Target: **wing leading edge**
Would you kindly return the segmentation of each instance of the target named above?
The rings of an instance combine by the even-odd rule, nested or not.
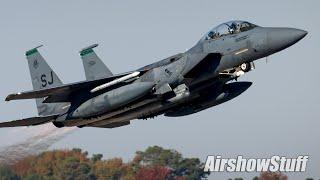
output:
[[[121,74],[110,77],[100,79],[91,81],[84,81],[76,83],[68,84],[52,88],[45,89],[32,91],[27,91],[8,95],[5,100],[7,101],[23,99],[29,99],[38,98],[49,97],[43,101],[47,103],[58,102],[70,102],[69,97],[70,94],[75,92],[77,91],[86,90],[90,91],[91,89],[117,79],[123,77],[132,73],[133,72],[129,72]],[[141,71],[139,72],[143,73],[146,71]]]

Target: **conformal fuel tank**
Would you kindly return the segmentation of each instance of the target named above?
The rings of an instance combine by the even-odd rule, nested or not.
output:
[[[154,84],[155,83],[149,82],[138,82],[123,86],[118,88],[104,93],[100,95],[88,100],[82,104],[72,113],[72,117],[76,118],[87,117],[98,115],[108,112],[125,105],[143,96],[149,92],[152,88]]]

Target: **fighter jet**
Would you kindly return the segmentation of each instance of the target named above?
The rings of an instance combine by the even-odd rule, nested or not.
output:
[[[228,101],[238,96],[251,86],[253,82],[236,81],[244,74],[254,69],[254,61],[271,55],[285,49],[299,41],[307,35],[307,31],[291,28],[261,27],[246,21],[231,21],[222,24],[212,29],[207,33],[190,49],[133,71],[115,75],[103,63],[93,50],[97,45],[90,46],[80,51],[86,75],[86,80],[77,83],[63,84],[57,75],[46,62],[39,52],[37,47],[26,52],[33,87],[32,91],[21,92],[7,96],[6,101],[22,99],[35,99],[39,116],[35,117],[0,123],[0,127],[31,126],[47,123],[52,123],[57,127],[68,127],[72,126],[87,127],[112,128],[129,125],[131,120],[152,118],[163,114],[168,117],[177,117],[192,114]]]

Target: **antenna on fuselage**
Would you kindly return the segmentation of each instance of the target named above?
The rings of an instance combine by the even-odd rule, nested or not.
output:
[[[266,56],[266,65],[268,62],[268,56]]]

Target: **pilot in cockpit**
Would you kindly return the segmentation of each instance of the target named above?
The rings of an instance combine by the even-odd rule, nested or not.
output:
[[[229,30],[230,34],[236,34],[240,32],[240,24],[235,22],[234,22],[229,26]]]
[[[218,32],[210,31],[207,36],[209,40],[210,39],[214,39],[218,37],[219,37],[219,33]]]
[[[236,34],[250,30],[258,26],[245,21],[229,21],[231,22],[224,23],[214,28],[205,35],[204,38],[206,40],[212,40],[217,39],[221,37],[227,36],[231,34]]]

